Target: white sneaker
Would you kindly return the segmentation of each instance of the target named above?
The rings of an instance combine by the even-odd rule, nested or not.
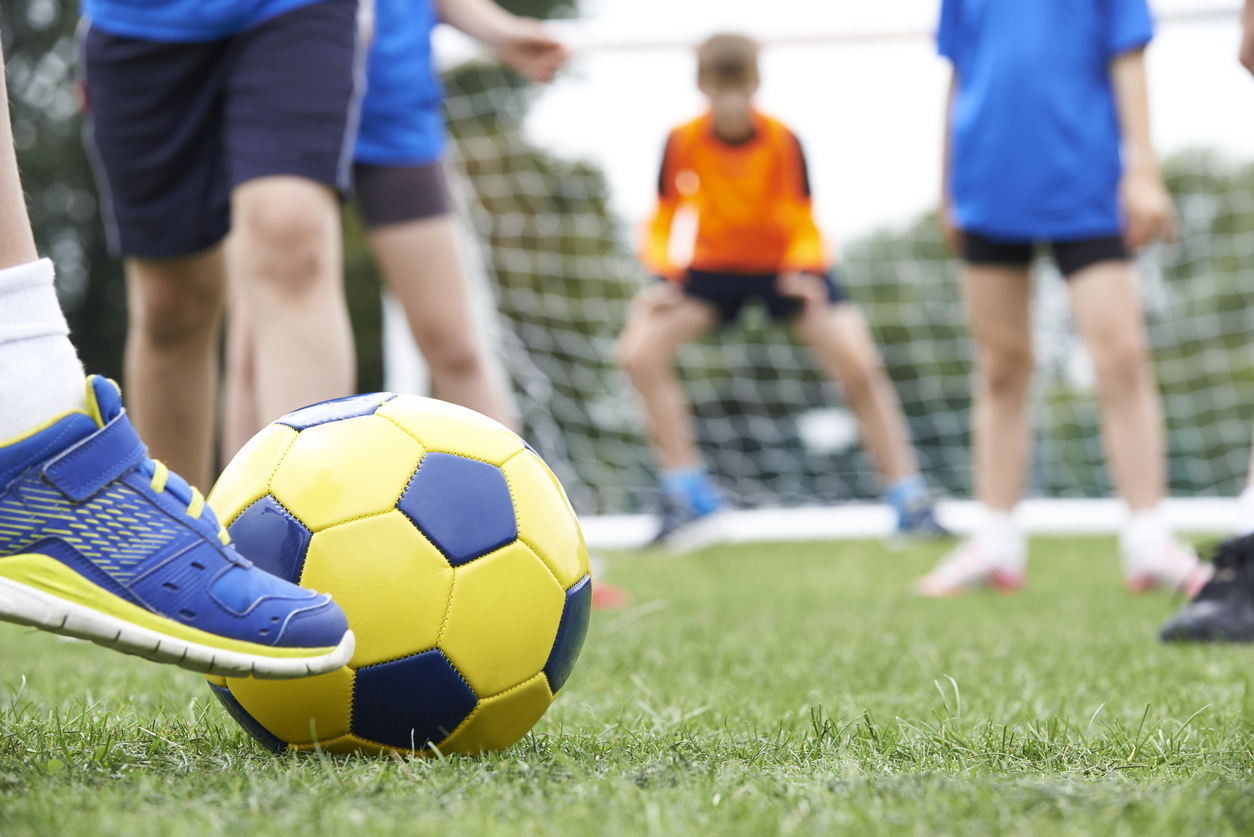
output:
[[[1026,578],[1025,568],[1019,563],[993,553],[975,540],[968,540],[946,555],[932,572],[919,579],[917,590],[920,595],[931,597],[954,596],[971,589],[985,587],[1007,594],[1015,593],[1024,585]]]
[[[1154,548],[1137,555],[1124,552],[1123,563],[1126,588],[1133,593],[1144,593],[1156,588],[1181,592],[1190,600],[1206,584],[1214,571],[1210,563],[1200,561],[1194,549],[1174,539],[1163,540]]]

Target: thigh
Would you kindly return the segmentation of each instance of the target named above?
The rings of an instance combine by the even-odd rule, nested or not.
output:
[[[88,106],[87,143],[100,185],[103,213],[114,253],[150,259],[178,258],[202,251],[222,240],[229,228],[229,205],[222,150],[221,90],[225,78],[230,41],[190,44],[167,44],[114,36],[89,28],[82,41],[83,79]]]
[[[1067,283],[1071,299],[1073,315],[1077,330],[1097,361],[1107,351],[1145,344],[1145,325],[1139,290],[1130,263],[1115,261],[1104,261],[1092,265],[1072,275]]]
[[[469,338],[471,327],[467,297],[458,249],[457,233],[452,216],[440,215],[421,220],[392,224],[370,232],[370,242],[386,283],[402,302],[418,343],[426,350],[431,341],[443,342],[456,337]]]
[[[1032,254],[1031,244],[1027,242],[997,240],[973,231],[963,231],[963,259],[968,265],[997,266],[1026,269],[1030,265]]]
[[[620,342],[624,348],[669,357],[679,345],[692,341],[715,326],[720,320],[719,311],[710,303],[690,296],[674,283],[661,281],[642,290],[632,302]]]
[[[965,268],[964,282],[972,334],[979,342],[981,350],[1010,351],[1025,355],[1031,355],[1031,330],[1030,311],[1031,279],[1027,267],[1016,268],[987,265],[971,264]]]
[[[286,175],[307,178],[348,193],[352,147],[364,85],[364,64],[366,51],[358,28],[358,0],[323,0],[280,15],[234,37],[224,103],[228,180],[231,187],[259,177]]]

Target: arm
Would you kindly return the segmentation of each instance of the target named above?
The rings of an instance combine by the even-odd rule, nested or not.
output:
[[[798,139],[793,135],[786,151],[789,165],[795,173],[789,180],[791,188],[785,190],[785,216],[789,234],[789,246],[780,269],[782,273],[808,272],[817,274],[825,272],[828,266],[828,256],[825,243],[813,219],[812,200],[807,164],[803,149]]]
[[[1239,56],[1241,64],[1252,73],[1254,73],[1254,0],[1246,0],[1242,22],[1242,38]]]
[[[647,226],[640,248],[639,257],[646,269],[666,279],[678,280],[684,272],[671,264],[669,252],[671,228],[681,200],[674,180],[677,167],[676,157],[678,146],[676,136],[672,134],[666,143],[660,168],[658,183],[658,201],[653,215]]]
[[[441,20],[492,48],[505,63],[530,80],[538,82],[549,82],[570,56],[565,46],[551,37],[542,23],[534,19],[518,17],[503,9],[490,0],[434,0]]]
[[[1125,240],[1129,248],[1135,250],[1155,239],[1169,241],[1174,238],[1174,212],[1170,198],[1164,186],[1150,141],[1147,89],[1143,48],[1117,55],[1111,62],[1110,69],[1124,149],[1124,166],[1120,186]]]
[[[953,114],[958,88],[958,74],[955,68],[952,73],[946,104],[943,131],[943,150],[941,196],[938,214],[938,220],[944,240],[953,254],[961,254],[963,247],[962,231],[954,225],[954,211],[951,187],[952,136]]]

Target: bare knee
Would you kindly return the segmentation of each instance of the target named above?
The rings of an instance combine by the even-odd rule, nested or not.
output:
[[[433,377],[440,379],[460,379],[474,377],[482,372],[482,360],[477,348],[468,336],[458,336],[439,340],[423,348],[423,354],[431,368]]]
[[[284,296],[303,296],[319,285],[329,273],[334,248],[328,245],[328,237],[335,234],[321,187],[302,184],[257,190],[238,206],[238,232],[244,241],[242,249],[248,281],[261,283]]]
[[[1146,378],[1150,358],[1148,346],[1143,336],[1136,336],[1111,345],[1104,346],[1093,352],[1095,365],[1098,378],[1104,390],[1109,394],[1117,396],[1137,389]]]
[[[150,343],[160,347],[174,347],[191,342],[201,342],[216,335],[225,302],[225,284],[221,277],[187,259],[167,262],[142,262],[133,265],[130,274],[132,324]]]
[[[1033,372],[1034,362],[1031,352],[1022,348],[998,347],[983,347],[981,353],[981,369],[986,391],[994,398],[1022,398],[1026,392]]]
[[[664,364],[664,360],[656,350],[644,342],[629,335],[624,335],[618,342],[616,349],[617,362],[636,386],[649,382],[655,377]]]

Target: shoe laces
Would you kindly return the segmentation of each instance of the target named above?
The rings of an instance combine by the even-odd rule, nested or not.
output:
[[[218,525],[217,537],[224,546],[230,544],[230,538],[225,528],[218,522],[211,509],[208,509],[204,498],[200,491],[194,486],[186,484],[189,491],[186,512],[190,518],[198,520],[208,511],[209,519]],[[182,500],[181,492],[175,491],[169,483],[170,471],[162,461],[146,458],[139,469],[146,474],[151,471],[150,488],[159,495],[170,488],[171,495]]]

